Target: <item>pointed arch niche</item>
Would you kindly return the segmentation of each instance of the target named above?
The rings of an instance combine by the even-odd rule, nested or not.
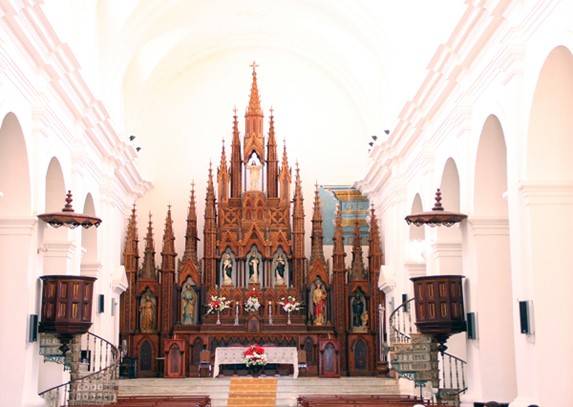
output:
[[[508,219],[508,206],[505,196],[507,189],[507,158],[504,134],[500,122],[496,116],[490,115],[484,122],[481,132],[477,151],[475,172],[474,213],[468,222],[474,251],[475,269],[466,281],[466,296],[467,312],[476,312],[478,316],[478,342],[470,342],[469,351],[472,359],[476,360],[474,374],[479,376],[470,375],[474,391],[480,393],[479,400],[514,400],[517,391],[515,365],[514,328],[512,301],[512,283]],[[484,366],[495,366],[495,369],[484,369]]]
[[[564,384],[573,381],[573,370],[564,364],[556,364],[549,358],[536,357],[536,355],[555,355],[556,338],[571,338],[573,334],[573,325],[564,321],[564,314],[573,308],[573,298],[571,291],[573,284],[573,257],[571,253],[571,228],[573,221],[573,53],[565,47],[559,45],[549,53],[541,69],[532,101],[526,148],[526,181],[521,184],[521,197],[524,207],[526,224],[523,233],[530,234],[520,239],[532,246],[524,248],[522,256],[524,274],[517,297],[521,300],[533,300],[534,334],[521,335],[520,342],[524,350],[534,354],[526,360],[534,359],[534,363],[528,364],[519,357],[518,372],[536,369],[536,371],[552,373],[539,375],[536,385],[539,405],[551,405],[554,401],[570,396],[570,390],[565,386],[556,386],[552,378],[559,377]],[[566,347],[558,353],[559,360],[573,360],[573,348]],[[525,343],[535,343],[532,348]]]

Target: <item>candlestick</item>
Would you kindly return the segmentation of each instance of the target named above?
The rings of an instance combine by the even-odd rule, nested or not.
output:
[[[273,325],[272,314],[272,302],[270,301],[268,302],[269,308],[269,325]]]

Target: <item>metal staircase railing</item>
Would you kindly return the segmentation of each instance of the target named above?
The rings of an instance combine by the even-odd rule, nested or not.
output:
[[[71,381],[44,391],[38,394],[45,399],[47,407],[56,407],[90,405],[101,405],[115,403],[117,399],[117,381],[119,377],[120,352],[116,346],[97,335],[88,332],[87,334],[75,337],[72,341],[71,348],[65,358],[61,357],[70,373]]]
[[[443,353],[437,352],[439,373],[438,396],[442,405],[446,405],[446,399],[451,399],[458,400],[450,405],[459,406],[459,396],[467,391],[465,372],[467,362],[457,357],[446,352]],[[409,311],[413,304],[414,298],[403,303],[392,312],[389,318],[390,332],[389,336],[391,349],[397,348],[404,344],[408,344],[412,342],[412,335],[418,333],[415,323],[415,313]],[[399,371],[400,363],[396,363],[396,368],[392,367],[400,376],[414,381],[418,384],[424,380],[417,380],[415,372],[409,371]]]

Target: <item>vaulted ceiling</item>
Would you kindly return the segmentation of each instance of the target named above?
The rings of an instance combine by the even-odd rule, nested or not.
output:
[[[154,190],[142,202],[143,209],[164,209],[169,202],[176,203],[184,217],[191,182],[195,181],[198,193],[203,195],[209,163],[218,166],[222,144],[229,145],[235,105],[242,132],[242,116],[248,100],[251,78],[251,62],[256,61],[261,102],[267,119],[273,106],[277,140],[285,140],[291,165],[298,161],[306,189],[313,190],[315,184],[351,184],[366,174],[370,137],[375,134],[380,140],[408,99],[414,95],[438,46],[446,41],[467,6],[458,0],[399,0],[104,0],[94,1],[61,0],[43,5],[55,28],[74,51],[83,69],[126,138],[131,134],[136,136],[134,142],[141,150],[137,159],[143,175],[154,184]]]

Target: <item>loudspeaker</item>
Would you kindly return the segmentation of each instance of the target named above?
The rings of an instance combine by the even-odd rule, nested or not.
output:
[[[532,327],[530,316],[530,304],[529,306],[530,301],[519,301],[520,326],[522,334],[530,334],[533,332]]]
[[[103,314],[104,310],[105,299],[103,294],[100,294],[98,298],[98,312]]]
[[[466,314],[467,324],[467,339],[473,340],[477,339],[477,326],[476,315],[474,312],[470,312]]]
[[[34,314],[30,314],[29,316],[28,331],[28,342],[36,342],[37,340],[38,328],[38,315]]]
[[[404,293],[403,295],[402,293],[402,304],[404,304],[408,301],[408,294]],[[404,310],[405,312],[409,312],[409,304],[408,304],[404,305]]]

